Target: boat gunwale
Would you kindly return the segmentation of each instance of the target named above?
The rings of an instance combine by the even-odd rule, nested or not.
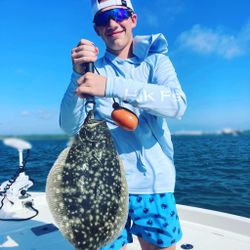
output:
[[[195,224],[199,224],[203,226],[207,226],[213,228],[219,229],[233,233],[239,234],[243,236],[245,236],[249,238],[250,226],[250,218],[240,216],[232,214],[217,211],[201,208],[196,207],[177,204],[178,214],[179,212],[180,221],[190,222]]]

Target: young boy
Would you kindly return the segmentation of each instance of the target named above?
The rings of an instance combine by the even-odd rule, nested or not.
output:
[[[101,249],[125,249],[127,243],[132,242],[132,234],[137,236],[143,250],[154,250],[159,249],[172,250],[176,249],[176,242],[180,240],[182,234],[176,209],[175,199],[173,194],[175,183],[175,169],[173,161],[173,148],[166,118],[168,117],[180,119],[186,110],[186,99],[178,80],[174,68],[167,55],[167,42],[162,34],[133,37],[132,30],[136,27],[137,18],[130,0],[91,0],[95,31],[102,39],[106,46],[106,54],[97,60],[98,50],[90,40],[82,39],[76,48],[72,50],[73,73],[72,78],[61,104],[60,125],[65,132],[71,135],[76,134],[80,129],[86,116],[85,105],[87,96],[93,96],[95,100],[95,118],[105,120],[107,123],[119,154],[124,166],[129,190],[129,214],[126,226],[119,237],[113,242]],[[135,131],[127,131],[115,124],[111,118],[113,98],[121,105],[133,111],[139,117],[139,124]],[[99,73],[85,73],[87,62],[94,62]]]

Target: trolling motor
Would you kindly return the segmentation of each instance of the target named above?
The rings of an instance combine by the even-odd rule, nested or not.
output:
[[[27,192],[29,188],[33,186],[34,183],[25,172],[25,166],[27,162],[27,158],[29,157],[29,152],[31,148],[31,144],[23,140],[15,138],[7,138],[3,140],[4,144],[18,150],[19,158],[19,167],[16,173],[12,178],[7,181],[3,182],[0,186],[0,220],[9,221],[21,221],[30,219],[36,216],[38,212],[33,206],[33,200],[30,194]],[[36,214],[32,216],[25,218],[17,218],[16,211],[22,211],[24,208],[33,210]],[[23,151],[26,151],[26,155],[24,159],[23,155]]]

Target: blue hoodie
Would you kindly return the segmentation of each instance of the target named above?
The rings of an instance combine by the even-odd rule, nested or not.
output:
[[[147,194],[156,193],[173,192],[175,185],[175,169],[173,159],[173,147],[171,139],[171,135],[167,123],[167,117],[180,119],[184,114],[186,107],[186,97],[182,90],[173,66],[167,54],[167,42],[162,34],[147,36],[135,36],[133,44],[133,51],[134,57],[125,60],[117,57],[107,51],[103,57],[97,60],[95,64],[100,74],[107,77],[107,81],[105,97],[95,97],[96,107],[95,118],[98,119],[106,120],[117,149],[124,166],[129,190],[130,194]],[[67,134],[72,135],[78,133],[83,123],[86,116],[85,103],[87,99],[82,99],[75,96],[74,92],[77,87],[77,81],[80,75],[73,71],[70,84],[64,96],[61,104],[60,121],[60,126]],[[126,131],[115,124],[111,118],[112,107],[113,101],[113,97],[118,103],[134,112],[139,118],[139,125],[135,131]]]

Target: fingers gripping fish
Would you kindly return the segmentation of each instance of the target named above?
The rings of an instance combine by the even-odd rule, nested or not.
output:
[[[118,156],[107,125],[104,121],[97,121],[93,119],[93,111],[90,111],[78,135],[75,137],[71,147],[66,148],[59,156],[51,170],[47,178],[46,193],[48,204],[51,212],[62,234],[73,244],[76,249],[87,250],[96,250],[117,238],[124,227],[127,219],[128,207],[128,196],[127,185],[123,168]]]

